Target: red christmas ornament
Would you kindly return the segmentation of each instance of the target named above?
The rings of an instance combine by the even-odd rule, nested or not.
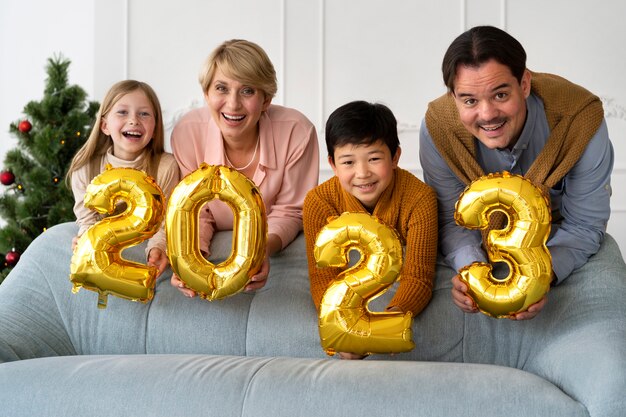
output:
[[[5,257],[5,260],[8,266],[13,267],[17,264],[20,258],[20,253],[16,251],[13,248],[13,250],[7,253]]]
[[[0,182],[4,185],[8,186],[13,184],[15,180],[15,175],[10,171],[4,171],[0,173]]]
[[[32,129],[32,125],[28,120],[24,120],[20,122],[18,126],[18,130],[23,133],[27,133]]]

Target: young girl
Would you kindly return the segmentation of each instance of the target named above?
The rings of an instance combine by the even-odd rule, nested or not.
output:
[[[154,177],[167,198],[180,179],[180,170],[172,154],[164,152],[164,131],[160,103],[153,89],[146,83],[133,80],[126,80],[114,84],[106,95],[97,114],[97,118],[89,138],[73,159],[67,174],[67,180],[72,189],[75,199],[74,211],[79,227],[78,235],[73,239],[72,245],[74,249],[79,237],[91,226],[102,218],[98,213],[83,206],[87,187],[95,176],[104,171],[106,164],[116,167],[134,168],[141,170]],[[148,264],[158,268],[158,274],[162,273],[169,263],[166,254],[166,242],[163,224],[160,230],[148,242],[146,251]]]

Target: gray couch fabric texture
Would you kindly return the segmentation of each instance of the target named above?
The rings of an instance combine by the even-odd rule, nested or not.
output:
[[[107,309],[97,309],[97,293],[83,289],[74,295],[69,278],[71,240],[78,228],[71,222],[50,228],[33,242],[0,288],[0,416],[61,416],[94,413],[104,416],[343,416],[351,414],[409,416],[626,416],[626,267],[616,242],[608,235],[598,254],[560,285],[549,290],[547,307],[533,320],[519,322],[476,314],[466,315],[453,305],[450,295],[452,270],[439,263],[432,299],[427,308],[413,320],[415,350],[395,355],[374,355],[362,361],[342,361],[326,356],[319,343],[316,312],[310,297],[303,235],[271,260],[271,273],[266,287],[254,293],[242,293],[216,302],[187,298],[169,284],[170,270],[158,279],[153,300],[144,304],[109,295]],[[231,232],[220,232],[213,238],[212,260],[216,263],[230,254]],[[143,244],[125,251],[124,257],[143,262]],[[393,289],[371,303],[371,310],[382,310],[393,294]]]

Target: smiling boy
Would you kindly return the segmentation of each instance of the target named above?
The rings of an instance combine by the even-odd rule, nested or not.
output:
[[[401,152],[397,131],[397,122],[391,110],[382,104],[373,104],[362,101],[354,101],[340,107],[331,114],[327,122],[325,136],[328,153],[328,161],[334,172],[335,176],[310,191],[305,198],[303,209],[303,224],[305,233],[312,298],[317,309],[328,286],[340,272],[341,268],[317,268],[313,252],[316,237],[332,216],[338,216],[345,212],[368,212],[397,231],[402,244],[407,247],[399,287],[386,310],[417,313],[425,308],[431,297],[437,251],[437,203],[434,191],[411,173],[398,167],[398,162]]]

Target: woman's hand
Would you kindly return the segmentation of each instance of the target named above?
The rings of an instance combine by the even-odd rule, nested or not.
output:
[[[270,256],[282,249],[282,241],[276,234],[269,234],[267,239],[266,254],[265,259],[259,271],[251,277],[250,281],[245,288],[246,292],[258,290],[266,285],[270,270],[270,262],[269,260]]]
[[[174,273],[173,273],[170,281],[171,285],[177,288],[181,293],[187,297],[192,298],[196,296],[196,292],[193,290],[186,287],[182,280]]]
[[[268,237],[266,253],[265,258],[260,270],[254,275],[250,277],[250,281],[243,290],[247,292],[254,291],[263,288],[266,284],[269,275],[270,267],[269,256],[279,251],[282,247],[282,243],[280,239],[277,235],[271,234]],[[170,281],[171,285],[177,288],[187,297],[192,298],[197,295],[195,291],[186,287],[182,280],[175,274],[173,274]],[[202,251],[203,257],[208,258],[208,255]]]
[[[263,263],[260,270],[254,275],[250,278],[250,282],[246,286],[244,291],[248,292],[257,290],[263,288],[266,284],[270,269],[269,254],[267,254]]]

